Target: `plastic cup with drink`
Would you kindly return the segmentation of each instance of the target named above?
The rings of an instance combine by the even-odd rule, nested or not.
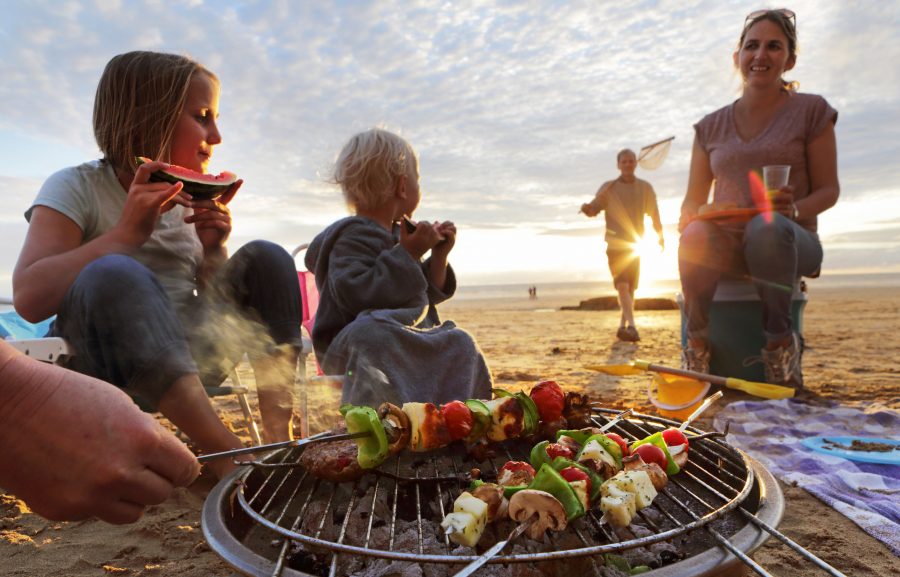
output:
[[[790,169],[790,165],[768,165],[763,167],[763,179],[767,194],[770,199],[777,195],[781,188],[787,185],[789,181]]]

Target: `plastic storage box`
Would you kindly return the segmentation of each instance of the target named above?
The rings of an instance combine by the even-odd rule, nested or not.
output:
[[[751,381],[764,382],[764,371],[762,363],[746,363],[754,357],[758,357],[765,344],[762,323],[762,306],[753,284],[749,281],[723,280],[718,285],[710,311],[709,335],[711,352],[710,372],[715,375],[740,378]],[[791,311],[794,329],[802,338],[803,328],[803,311],[808,299],[802,282],[798,280],[793,294]],[[683,296],[679,293],[676,298],[681,312],[681,341],[683,348],[687,341]]]

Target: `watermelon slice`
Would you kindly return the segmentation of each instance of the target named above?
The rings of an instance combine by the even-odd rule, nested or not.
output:
[[[237,180],[237,176],[230,172],[224,171],[218,175],[202,174],[187,168],[171,164],[168,169],[153,172],[150,177],[150,182],[165,182],[172,183],[183,182],[183,191],[189,193],[195,200],[211,200],[217,198],[231,187]],[[153,161],[145,157],[136,157],[138,166]]]

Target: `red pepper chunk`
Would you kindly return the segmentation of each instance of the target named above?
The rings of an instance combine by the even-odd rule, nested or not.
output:
[[[560,387],[555,381],[547,380],[539,383],[532,389],[529,395],[534,402],[538,409],[541,421],[546,422],[551,422],[561,418],[565,405],[565,395]]]
[[[547,445],[546,450],[548,456],[551,461],[556,457],[561,456],[567,459],[573,460],[575,455],[571,448],[560,443],[554,443]]]
[[[470,409],[463,401],[455,400],[441,406],[441,412],[443,416],[450,436],[452,440],[457,440],[465,438],[471,433],[473,426],[473,417]]]

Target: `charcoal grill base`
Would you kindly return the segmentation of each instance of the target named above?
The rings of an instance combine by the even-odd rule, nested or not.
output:
[[[202,525],[205,537],[211,548],[236,570],[251,577],[265,577],[273,575],[274,562],[264,557],[245,544],[253,529],[253,522],[233,500],[236,481],[243,471],[235,471],[217,484],[206,499],[202,513]],[[742,575],[746,567],[730,553],[719,547],[714,547],[704,552],[645,574],[649,577],[704,577]],[[756,513],[756,517],[770,526],[778,526],[784,512],[784,500],[782,492],[773,476],[756,460],[746,457],[754,472],[757,485],[752,496],[763,504]],[[729,540],[741,551],[750,554],[764,543],[770,535],[749,522]],[[285,567],[280,574],[286,577],[317,577],[308,573]],[[272,541],[280,541],[279,537],[273,533]],[[278,550],[273,548],[273,557]]]

